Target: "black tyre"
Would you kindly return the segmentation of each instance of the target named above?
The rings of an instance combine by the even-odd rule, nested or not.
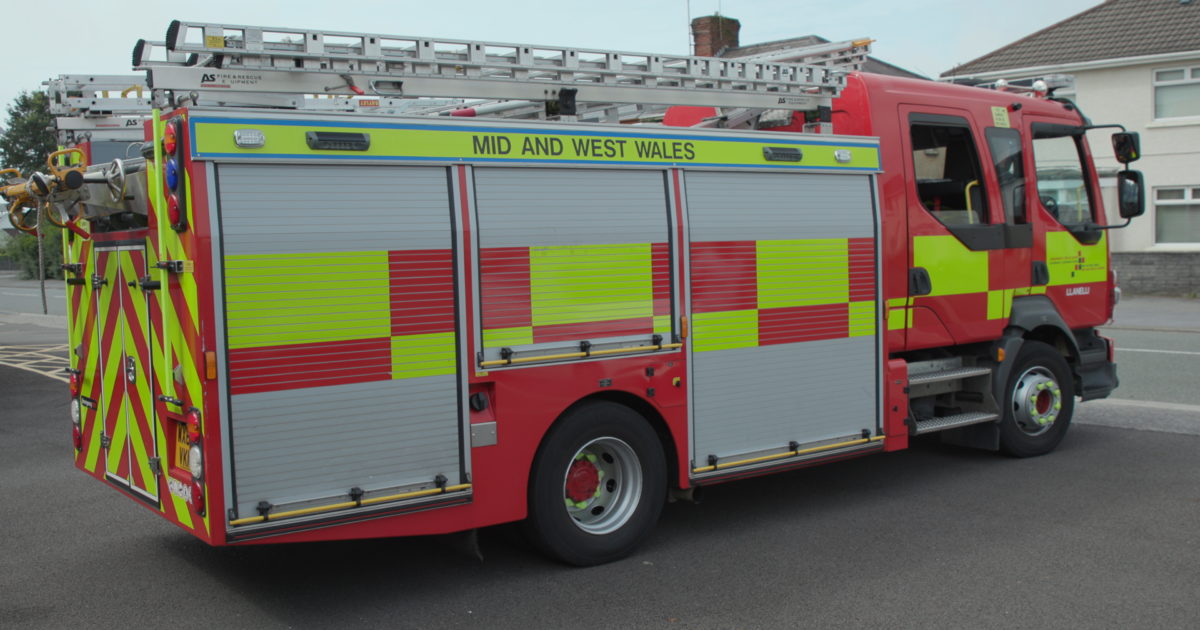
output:
[[[1072,374],[1066,360],[1050,345],[1036,341],[1026,341],[1019,351],[1003,397],[999,402],[1005,412],[1000,427],[1000,446],[1005,453],[1018,457],[1030,457],[1044,454],[1053,450],[1065,436],[1073,415],[1074,397]]]
[[[627,556],[646,538],[658,520],[664,506],[667,480],[665,458],[658,436],[641,415],[617,403],[597,401],[578,408],[562,419],[553,427],[540,448],[533,464],[529,492],[528,517],[525,528],[533,543],[550,555],[566,563],[583,566],[605,563]]]

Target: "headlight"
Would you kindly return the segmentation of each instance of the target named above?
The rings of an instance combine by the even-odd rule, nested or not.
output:
[[[198,444],[190,446],[188,460],[190,471],[195,479],[199,479],[202,477],[203,469],[202,454],[200,446]]]

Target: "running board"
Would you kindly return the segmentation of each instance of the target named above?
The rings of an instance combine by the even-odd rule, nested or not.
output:
[[[922,385],[950,381],[979,376],[987,375],[991,373],[991,369],[986,367],[959,367],[955,368],[912,375],[909,376],[909,386]]]
[[[919,435],[951,429],[971,425],[994,421],[998,419],[999,415],[995,413],[977,412],[968,412],[958,414],[917,420],[914,425],[912,435]]]

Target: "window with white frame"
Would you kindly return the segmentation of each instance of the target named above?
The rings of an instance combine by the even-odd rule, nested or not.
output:
[[[1156,243],[1200,243],[1200,185],[1189,187],[1164,187],[1155,189]]]
[[[1154,70],[1155,119],[1161,119],[1200,116],[1200,66],[1188,67]]]

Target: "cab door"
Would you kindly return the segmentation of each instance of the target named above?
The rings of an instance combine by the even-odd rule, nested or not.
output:
[[[1031,230],[1008,223],[1000,194],[1003,190],[1013,198],[1021,198],[1023,189],[1019,183],[998,186],[981,124],[970,110],[928,106],[900,106],[906,172],[908,217],[910,229],[909,314],[907,347],[913,349],[966,343],[996,337],[1003,329],[1017,278],[1009,276],[1013,248],[1027,253],[1032,243]]]
[[[991,173],[994,177],[998,212],[997,223],[1004,228],[1004,248],[989,251],[988,270],[987,318],[989,322],[1006,322],[1011,318],[1013,299],[1032,294],[1044,293],[1048,279],[1044,266],[1034,263],[1034,240],[1032,214],[1032,190],[1027,177],[1030,161],[1027,148],[1029,135],[1021,130],[1018,114],[997,106],[993,115],[994,125],[984,130]]]
[[[1036,225],[1038,245],[1034,265],[1044,271],[1046,283],[1040,290],[1051,298],[1067,325],[1073,329],[1103,324],[1108,319],[1108,246],[1105,230],[1096,228],[1106,223],[1095,184],[1097,180],[1083,128],[1050,119],[1030,117],[1028,128],[1032,146],[1031,215]]]

